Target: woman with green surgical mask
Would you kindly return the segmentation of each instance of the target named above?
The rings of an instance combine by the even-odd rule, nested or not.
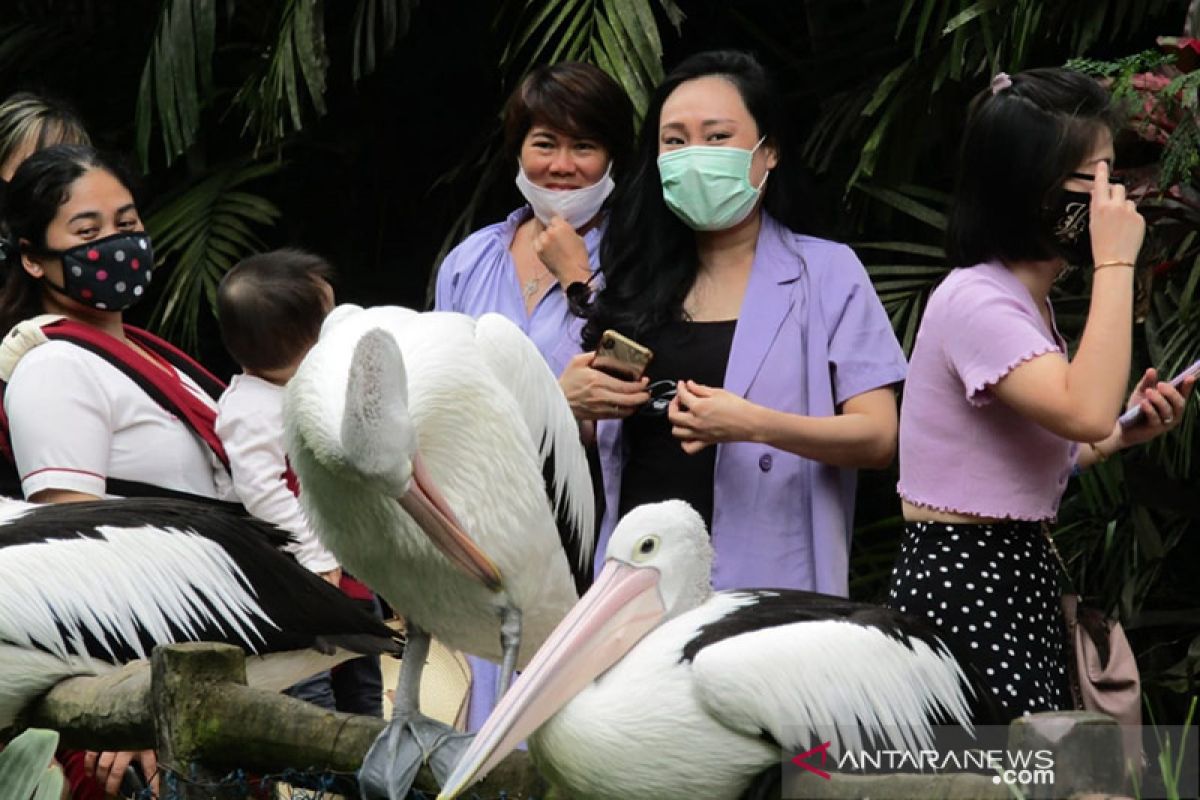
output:
[[[605,329],[617,330],[655,353],[643,380],[626,381],[591,368],[591,352],[573,358],[559,380],[584,428],[594,424],[604,482],[605,514],[597,553],[604,554],[607,535],[619,516],[638,504],[673,498],[688,500],[709,522],[716,555],[715,588],[774,586],[846,595],[856,468],[887,466],[895,451],[897,422],[893,385],[906,374],[903,354],[860,262],[847,246],[803,235],[789,227],[782,167],[788,163],[780,107],[763,68],[748,54],[724,51],[693,55],[668,75],[650,102],[631,176],[617,186],[600,260],[603,283],[589,310],[583,334],[584,350],[594,351]]]

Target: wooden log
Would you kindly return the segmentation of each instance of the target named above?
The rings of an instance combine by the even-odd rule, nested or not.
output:
[[[61,682],[27,710],[20,726],[58,729],[62,745],[74,749],[116,749],[137,750],[153,747],[155,742],[150,699],[150,662],[141,660],[124,665],[121,669],[104,676],[70,678]]]
[[[192,780],[214,781],[232,767],[272,773],[286,768],[340,771],[356,771],[371,743],[386,724],[383,719],[328,711],[294,698],[245,686],[244,651],[223,644],[191,643],[157,647],[150,662],[135,662],[107,676],[74,678],[61,682],[27,712],[22,724],[59,730],[63,742],[74,748],[106,750],[157,747],[160,762]],[[524,751],[512,754],[473,790],[481,797],[496,797],[503,789],[512,800],[544,795],[544,784]],[[422,768],[415,787],[432,796],[439,788],[428,768]]]

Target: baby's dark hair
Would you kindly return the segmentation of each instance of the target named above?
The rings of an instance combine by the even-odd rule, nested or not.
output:
[[[254,255],[243,259],[226,274],[219,285],[217,293],[217,311],[221,327],[221,336],[226,348],[238,364],[245,370],[273,370],[288,366],[304,355],[317,340],[322,323],[328,311],[326,285],[332,282],[335,271],[322,257],[297,249],[286,248]]]

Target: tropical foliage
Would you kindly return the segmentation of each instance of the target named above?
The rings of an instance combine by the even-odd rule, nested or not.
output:
[[[1156,44],[1157,34],[1200,34],[1200,1],[1174,0],[770,0],[507,0],[491,5],[455,0],[418,4],[416,0],[265,0],[253,3],[230,0],[11,0],[0,23],[0,91],[43,87],[83,105],[97,140],[134,155],[149,184],[148,222],[166,273],[152,322],[182,344],[212,355],[210,302],[219,276],[244,253],[269,245],[306,244],[335,257],[353,299],[421,302],[436,254],[511,205],[510,164],[500,149],[498,117],[504,97],[533,64],[569,58],[592,61],[615,75],[641,112],[664,67],[690,52],[720,45],[757,51],[779,77],[813,181],[820,232],[855,243],[902,340],[911,345],[925,300],[945,270],[942,243],[953,180],[954,153],[966,105],[996,71],[1068,62],[1106,79],[1135,112],[1121,151],[1121,170],[1136,184],[1153,231],[1140,295],[1136,366],[1171,372],[1200,355],[1200,129],[1197,124],[1198,55],[1185,37]],[[1084,475],[1068,492],[1059,536],[1079,583],[1120,612],[1135,638],[1164,720],[1180,716],[1174,693],[1196,693],[1200,659],[1200,587],[1189,573],[1200,560],[1199,424],[1194,406],[1183,426],[1159,443],[1110,461]],[[893,473],[864,476],[852,582],[858,597],[879,599],[893,558],[899,531]],[[1060,322],[1077,336],[1086,307],[1087,275],[1076,274],[1059,286]]]

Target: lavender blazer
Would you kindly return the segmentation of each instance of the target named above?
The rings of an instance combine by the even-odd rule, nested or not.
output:
[[[736,327],[725,378],[725,388],[754,402],[781,411],[813,416],[831,415],[847,398],[904,380],[907,364],[884,310],[856,254],[846,245],[796,234],[764,213],[748,284]],[[857,471],[823,464],[766,445],[738,442],[717,445],[712,541],[716,552],[713,580],[716,589],[763,587],[806,589],[845,597],[848,592],[848,564]],[[620,420],[603,420],[596,428],[607,501],[595,565],[600,568],[618,509],[624,457]]]

